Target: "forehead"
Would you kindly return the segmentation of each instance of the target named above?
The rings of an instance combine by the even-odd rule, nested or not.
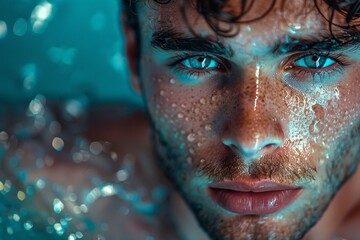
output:
[[[234,35],[225,38],[214,31],[205,19],[203,15],[199,14],[196,10],[194,2],[184,1],[171,1],[166,4],[158,4],[151,0],[149,2],[145,1],[138,6],[142,32],[148,33],[161,31],[174,30],[191,36],[195,33],[217,41],[224,41],[248,48],[250,44],[259,48],[271,48],[276,42],[283,41],[290,37],[302,36],[302,38],[311,37],[320,39],[330,35],[329,27],[329,23],[323,16],[329,16],[330,11],[328,6],[322,1],[318,1],[316,6],[315,1],[307,0],[288,1],[284,0],[276,1],[261,0],[249,1],[247,2],[254,2],[252,6],[248,5],[242,6],[238,0],[230,0],[223,10],[233,15],[240,15],[245,8],[246,14],[240,18],[240,23],[230,25],[222,21],[214,21],[220,28],[225,29],[231,27],[236,31]],[[333,22],[337,24],[342,24],[344,17],[339,14],[335,14]],[[334,32],[342,30],[339,28],[334,28]],[[272,9],[267,14],[266,11],[270,8]]]

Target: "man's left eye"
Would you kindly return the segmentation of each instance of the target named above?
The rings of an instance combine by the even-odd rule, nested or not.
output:
[[[336,61],[329,57],[315,54],[311,54],[300,58],[298,59],[294,62],[295,66],[302,67],[302,68],[319,69],[328,68],[326,67],[332,66],[332,65],[337,63]]]
[[[206,56],[195,56],[188,58],[180,62],[184,67],[195,70],[204,70],[209,69],[218,68],[220,64],[214,59],[210,57]]]

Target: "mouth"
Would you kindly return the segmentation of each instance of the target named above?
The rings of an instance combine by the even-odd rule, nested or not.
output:
[[[210,196],[218,205],[227,210],[236,213],[244,215],[264,215],[274,213],[285,208],[295,201],[300,196],[303,191],[303,189],[297,186],[277,183],[268,180],[262,181],[246,181],[241,179],[236,181],[215,183],[208,186],[208,192]]]

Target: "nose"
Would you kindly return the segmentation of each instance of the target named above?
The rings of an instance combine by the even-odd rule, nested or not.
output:
[[[259,69],[256,69],[255,78],[249,78],[245,81],[240,82],[237,87],[233,88],[232,100],[228,107],[227,112],[231,113],[226,116],[222,130],[221,137],[223,144],[230,148],[232,151],[246,163],[250,161],[258,159],[265,155],[270,154],[284,144],[284,132],[280,121],[277,115],[279,111],[275,109],[277,105],[275,90],[268,83],[270,79],[261,78]]]
[[[245,120],[244,116],[241,120],[228,125],[226,127],[222,135],[222,140],[223,144],[229,147],[233,152],[247,163],[250,161],[256,160],[260,158],[265,155],[270,154],[282,145],[284,141],[284,135],[280,125],[275,119],[267,119],[266,121],[264,114],[261,119],[248,115]]]

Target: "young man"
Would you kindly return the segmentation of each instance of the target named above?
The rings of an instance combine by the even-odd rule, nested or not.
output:
[[[166,173],[177,186],[203,228],[212,239],[301,239],[315,223],[318,223],[303,239],[330,239],[335,237],[358,238],[360,190],[358,186],[360,171],[339,192],[322,218],[320,217],[339,188],[354,172],[358,164],[360,112],[358,68],[357,10],[360,2],[339,3],[328,1],[265,1],[159,1],[146,0],[125,3],[125,27],[128,54],[134,85],[143,94],[147,109],[148,118],[142,113],[134,114],[123,107],[96,110],[92,107],[88,114],[92,121],[87,123],[82,101],[72,101],[58,108],[41,96],[34,98],[23,112],[27,117],[8,120],[5,131],[0,131],[0,239],[13,239],[203,239],[188,221],[190,212],[168,201],[171,191],[156,164],[160,158]],[[95,118],[104,118],[105,112],[112,117],[102,122]],[[87,128],[86,139],[81,131]],[[148,137],[152,131],[153,141]]]
[[[127,41],[127,51],[135,87],[142,93],[152,125],[153,137],[157,152],[166,173],[176,185],[191,208],[204,230],[214,239],[300,239],[320,218],[339,187],[353,174],[359,162],[360,122],[359,33],[358,29],[360,1],[208,1],[124,1],[125,29]]]

